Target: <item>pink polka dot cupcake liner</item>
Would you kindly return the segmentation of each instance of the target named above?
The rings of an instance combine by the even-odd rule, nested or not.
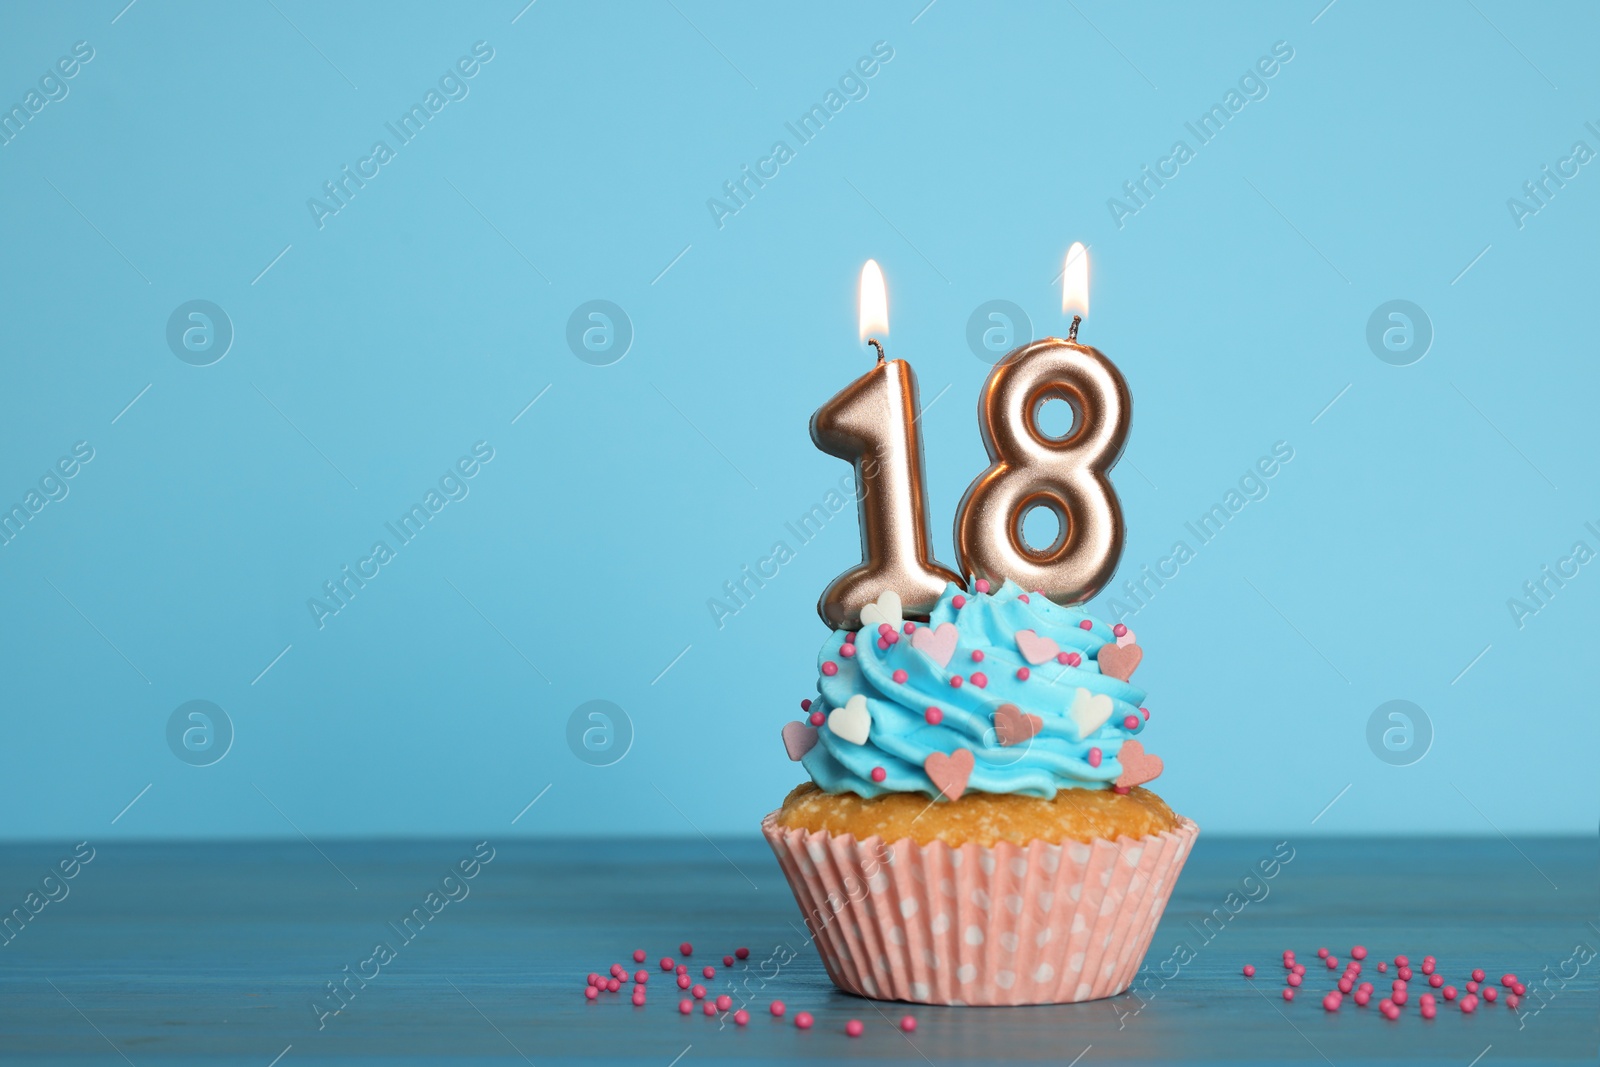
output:
[[[895,843],[778,827],[775,812],[763,821],[763,831],[789,882],[829,976],[841,990],[870,998],[940,1005],[1019,1005],[1081,1002],[1118,995],[1132,984],[1179,874],[1199,832],[1187,818],[1176,830],[1146,837],[1057,844],[1036,840],[1026,845],[919,845],[907,838]]]

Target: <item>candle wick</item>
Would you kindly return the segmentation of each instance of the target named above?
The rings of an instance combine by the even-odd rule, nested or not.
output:
[[[1072,322],[1069,328],[1067,340],[1076,342],[1079,326],[1082,320],[1081,315],[1074,315]]]
[[[884,349],[882,344],[877,339],[868,337],[867,343],[876,349],[878,362],[882,363],[885,359]]]

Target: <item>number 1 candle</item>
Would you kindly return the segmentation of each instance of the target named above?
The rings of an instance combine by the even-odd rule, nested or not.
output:
[[[855,467],[862,562],[838,576],[824,591],[818,603],[819,616],[833,629],[853,629],[859,626],[861,609],[887,592],[897,595],[905,614],[927,614],[949,582],[961,583],[958,575],[931,558],[916,377],[907,361],[885,359],[882,343],[872,333],[888,333],[887,302],[882,272],[872,259],[862,268],[860,283],[860,338],[877,349],[877,364],[814,412],[809,429],[814,442],[823,452],[851,462]]]

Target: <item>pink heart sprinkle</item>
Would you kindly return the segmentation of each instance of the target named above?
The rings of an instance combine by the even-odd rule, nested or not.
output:
[[[782,730],[782,737],[789,758],[793,761],[798,761],[817,744],[818,737],[817,730],[813,727],[797,721],[792,721],[785,724]]]
[[[1059,646],[1054,640],[1040,636],[1030,629],[1016,631],[1014,636],[1019,652],[1029,664],[1038,665],[1049,661],[1057,656],[1060,651]]]
[[[948,799],[954,801],[964,793],[976,760],[971,751],[963,748],[952,754],[933,753],[924,760],[924,769],[934,786]]]
[[[1145,752],[1141,743],[1135,740],[1127,740],[1122,746],[1117,757],[1122,768],[1122,773],[1115,782],[1120,792],[1153,780],[1163,772],[1163,762],[1160,757]]]
[[[911,637],[911,646],[925,654],[942,668],[946,667],[954,655],[959,637],[959,629],[953,623],[942,623],[937,628],[929,627],[920,627]]]

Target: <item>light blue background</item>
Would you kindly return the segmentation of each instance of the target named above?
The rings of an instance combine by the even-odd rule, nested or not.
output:
[[[1062,331],[1054,280],[1070,240],[1092,244],[1094,311],[1083,334],[1120,364],[1136,397],[1131,445],[1114,476],[1128,519],[1124,573],[1154,560],[1280,439],[1296,457],[1137,617],[1164,796],[1212,833],[1593,832],[1596,823],[1594,675],[1600,563],[1591,563],[1519,631],[1505,603],[1600,521],[1595,453],[1594,238],[1600,219],[1600,165],[1590,164],[1519,230],[1505,203],[1600,121],[1594,8],[1501,3],[1173,5],[800,4],[785,12],[692,0],[616,4],[341,5],[116,1],[0,13],[0,102],[15,102],[79,39],[96,56],[1,153],[0,497],[9,506],[80,439],[96,457],[1,553],[5,837],[748,833],[799,778],[777,737],[814,685],[818,591],[858,556],[854,516],[840,516],[720,631],[706,605],[848,470],[809,444],[809,413],[869,365],[855,338],[854,278],[870,255],[890,280],[892,353],[912,360],[922,387],[936,555],[949,564],[952,510],[983,462],[973,405],[988,368],[965,344],[967,316],[990,298],[1021,304],[1040,334]],[[496,456],[420,537],[320,631],[305,604],[480,439]],[[495,51],[470,86],[320,231],[305,204],[480,39]],[[868,88],[720,230],[705,205],[880,40],[895,50]],[[1295,58],[1122,229],[1106,205],[1280,40]],[[225,707],[238,733],[227,758],[205,769],[180,763],[164,739],[172,709],[197,697]],[[163,336],[172,309],[199,297],[226,308],[237,336],[223,361],[200,369],[175,359]],[[1426,359],[1404,368],[1379,361],[1363,338],[1373,308],[1395,297],[1420,303],[1437,333]],[[568,314],[596,297],[625,307],[637,336],[625,360],[595,368],[567,349]],[[568,751],[567,716],[591,698],[626,708],[636,736],[624,760],[596,769]],[[1395,697],[1424,707],[1436,734],[1425,759],[1393,768],[1367,749],[1367,717]]]

